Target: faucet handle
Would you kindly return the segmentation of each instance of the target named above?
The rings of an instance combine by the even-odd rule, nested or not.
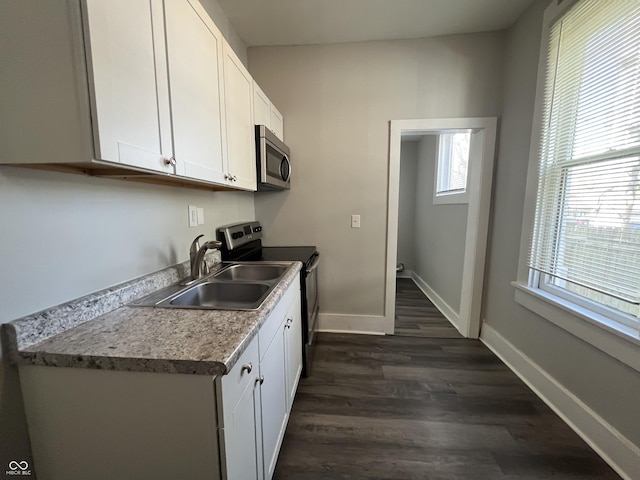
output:
[[[203,235],[205,234],[199,234],[192,242],[190,248],[190,253],[191,255],[195,255],[198,251],[200,248],[199,239],[205,236]]]
[[[222,246],[222,242],[217,240],[210,240],[212,241],[208,241],[203,245],[205,245],[210,249],[218,249]]]

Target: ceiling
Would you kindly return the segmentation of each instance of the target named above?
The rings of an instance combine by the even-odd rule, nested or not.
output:
[[[247,46],[300,45],[335,43],[376,40],[402,39],[503,30],[512,25],[533,0],[218,0],[232,24]]]

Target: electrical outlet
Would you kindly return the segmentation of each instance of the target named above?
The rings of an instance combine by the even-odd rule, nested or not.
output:
[[[198,207],[197,210],[197,223],[198,225],[202,225],[205,223],[204,216],[204,209],[200,207]]]
[[[188,213],[189,227],[195,227],[198,225],[198,221],[197,208],[196,206],[189,205],[188,208]]]
[[[360,228],[361,224],[360,214],[354,214],[352,215],[351,216],[351,227],[354,228]]]

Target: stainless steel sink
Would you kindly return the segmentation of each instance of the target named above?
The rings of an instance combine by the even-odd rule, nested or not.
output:
[[[289,263],[265,262],[248,262],[244,263],[225,263],[218,265],[213,273],[199,280],[177,283],[161,289],[134,302],[130,306],[197,309],[241,310],[254,310],[259,308],[289,268]]]
[[[214,279],[225,280],[230,280],[235,281],[239,280],[248,281],[268,281],[278,279],[288,268],[289,266],[268,264],[235,264],[226,268],[214,275]]]
[[[245,283],[223,282],[208,282],[198,284],[166,301],[173,306],[200,308],[233,309],[252,309],[256,308],[260,305],[271,289],[271,285],[264,283]]]

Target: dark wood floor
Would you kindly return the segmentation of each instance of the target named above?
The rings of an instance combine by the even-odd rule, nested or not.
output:
[[[375,336],[320,333],[311,376],[301,380],[274,476],[277,480],[390,479],[474,480],[481,479],[523,480],[544,479],[620,479],[615,473],[496,357],[480,341],[464,339],[434,339],[394,336]]]
[[[457,330],[442,314],[417,286],[411,278],[397,278],[396,283],[396,311],[394,335],[425,337],[446,338],[463,338]]]

